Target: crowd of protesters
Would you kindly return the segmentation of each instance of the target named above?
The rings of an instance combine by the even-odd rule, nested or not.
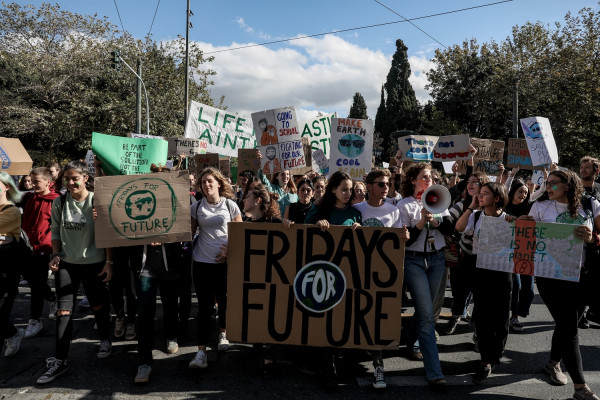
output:
[[[581,158],[579,174],[550,165],[539,188],[529,180],[526,171],[500,169],[499,177],[474,171],[470,160],[465,174],[459,175],[456,166],[450,180],[428,163],[407,163],[398,151],[392,168],[374,169],[358,182],[342,171],[326,177],[313,172],[293,177],[288,170],[275,173],[270,180],[263,172],[240,171],[236,186],[217,169],[209,168],[190,176],[190,218],[193,241],[184,243],[159,243],[110,249],[96,248],[94,233],[95,210],[93,184],[85,162],[75,160],[61,167],[56,164],[35,168],[19,181],[0,171],[0,337],[6,340],[5,357],[16,355],[24,338],[34,338],[42,329],[44,303],[48,302],[49,318],[56,320],[55,353],[47,359],[47,367],[37,381],[40,385],[54,380],[69,369],[68,353],[73,334],[73,310],[82,284],[86,302],[93,312],[100,341],[97,357],[105,358],[111,355],[113,338],[137,339],[139,362],[135,383],[149,382],[152,371],[152,351],[155,346],[154,322],[158,291],[162,299],[164,348],[168,354],[178,353],[179,343],[187,338],[187,323],[191,311],[192,281],[197,298],[196,335],[197,352],[188,367],[206,368],[211,325],[216,319],[219,330],[216,351],[227,351],[230,345],[226,331],[228,251],[236,245],[228,242],[227,223],[270,222],[288,227],[294,224],[314,224],[326,231],[332,225],[345,225],[357,230],[364,226],[394,227],[405,242],[404,281],[415,311],[406,335],[408,357],[423,361],[426,381],[435,388],[446,385],[438,353],[436,324],[444,299],[446,283],[449,278],[453,299],[451,318],[439,331],[452,336],[461,320],[473,325],[473,340],[482,360],[472,376],[474,384],[482,384],[502,359],[509,333],[526,331],[521,321],[527,317],[533,300],[535,284],[556,325],[544,369],[554,384],[567,385],[568,379],[561,369],[562,362],[574,386],[574,400],[599,399],[585,382],[577,331],[600,321],[600,301],[593,294],[599,280],[600,242],[600,185],[595,182],[600,170],[600,161],[591,157]],[[476,268],[482,216],[500,218],[510,222],[516,219],[572,224],[575,236],[585,242],[585,254],[579,283]],[[31,287],[30,319],[26,328],[17,328],[9,321],[21,278]],[[434,214],[423,206],[422,193],[435,183],[448,187],[452,200],[448,209]],[[383,351],[370,351],[374,367],[373,388],[385,388]],[[329,380],[335,384],[338,353],[335,348],[322,352]],[[265,367],[275,362],[270,345],[254,344]],[[24,258],[27,237],[33,253]],[[169,169],[153,165],[153,172],[160,173]],[[51,273],[54,277],[54,291],[48,283]],[[111,304],[116,319],[111,324]]]

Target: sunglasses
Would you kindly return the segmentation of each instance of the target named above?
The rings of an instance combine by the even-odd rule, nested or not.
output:
[[[365,144],[365,141],[363,140],[354,140],[344,139],[340,139],[339,142],[340,145],[346,147],[352,145],[357,148],[363,148]]]
[[[387,186],[388,187],[392,186],[390,182],[374,182],[374,184],[381,188],[383,188]]]
[[[561,183],[565,183],[562,181],[558,180],[554,181],[548,180],[545,182],[546,186],[547,187],[551,187],[557,185]]]

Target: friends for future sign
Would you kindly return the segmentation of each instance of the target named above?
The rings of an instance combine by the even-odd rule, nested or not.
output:
[[[151,164],[162,165],[166,165],[168,146],[168,142],[164,140],[148,139],[138,139],[125,137],[106,135],[97,132],[93,132],[92,137],[92,151],[102,163],[102,169],[106,175],[129,175],[149,173]]]
[[[552,132],[549,120],[543,117],[531,117],[522,119],[520,121],[531,157],[533,166],[546,165],[550,163],[558,163],[558,150]]]
[[[435,136],[417,135],[409,135],[398,139],[399,150],[401,150],[404,158],[413,161],[438,161],[442,162],[447,161],[467,160],[469,157],[469,135],[463,135]]]
[[[574,231],[577,225],[554,223],[546,223],[523,220],[517,220],[513,223],[506,222],[503,218],[499,218],[482,216],[481,229],[479,233],[479,241],[477,261],[477,267],[501,271],[572,281],[579,281],[583,251],[583,241],[575,237]]]
[[[95,225],[96,246],[102,248],[138,245],[159,242],[164,243],[186,241],[191,241],[189,209],[190,209],[188,171],[183,171],[165,173],[156,173],[132,176],[115,176],[97,177],[94,181],[95,188],[94,205],[98,213]]]
[[[373,150],[373,142],[374,120],[343,118],[333,118],[331,125],[332,138],[331,145],[331,152],[329,162],[329,173],[332,174],[337,171],[343,171],[348,173],[352,179],[358,179],[362,180],[363,176],[371,171]]]
[[[187,138],[199,139],[200,143],[199,148],[199,153],[215,153],[232,157],[237,157],[237,150],[247,148],[256,148],[256,140],[250,118],[246,116],[240,115],[192,101],[190,105],[184,136]]]
[[[287,170],[306,166],[305,154],[302,143],[302,138],[298,128],[298,123],[296,113],[294,107],[286,107],[282,108],[258,112],[252,114],[252,119],[257,137],[258,148],[263,156],[261,160],[261,167],[265,174],[276,173]]]
[[[397,348],[400,336],[404,246],[397,229],[363,227],[353,230],[349,227],[333,226],[327,231],[308,225],[294,225],[288,229],[279,224],[257,223],[229,223],[229,241],[236,244],[236,251],[229,254],[230,265],[239,266],[228,270],[227,332],[230,340],[252,343],[276,343],[281,344],[372,349]]]
[[[331,119],[337,117],[336,113],[327,115],[322,115],[315,118],[304,123],[301,136],[308,139],[313,151],[321,150],[328,159],[330,152],[331,130]]]

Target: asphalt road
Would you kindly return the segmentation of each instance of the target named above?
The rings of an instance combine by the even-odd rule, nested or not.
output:
[[[470,376],[479,360],[479,355],[473,351],[472,327],[461,321],[454,336],[441,336],[438,344],[443,369],[449,384],[444,392],[434,392],[425,382],[422,362],[407,360],[404,347],[384,353],[388,388],[376,393],[371,387],[372,370],[368,356],[362,351],[344,351],[340,369],[340,390],[333,394],[325,393],[320,384],[320,350],[297,347],[282,347],[278,349],[276,366],[271,374],[264,376],[251,345],[233,343],[230,351],[223,353],[209,350],[209,368],[205,370],[190,370],[187,365],[196,352],[192,340],[181,344],[178,354],[167,355],[161,333],[162,320],[157,319],[155,326],[157,339],[152,378],[148,384],[136,385],[132,382],[137,369],[136,341],[114,341],[113,354],[106,360],[97,359],[98,342],[91,311],[78,309],[75,315],[74,338],[70,353],[70,371],[47,385],[38,385],[34,382],[44,369],[45,359],[53,354],[55,321],[43,319],[44,329],[37,337],[23,340],[20,352],[9,359],[0,354],[0,400],[133,399],[310,399],[318,398],[445,399],[507,400],[512,399],[570,399],[573,392],[572,383],[561,387],[552,385],[542,368],[548,360],[553,321],[537,294],[529,318],[522,320],[526,330],[522,333],[511,333],[502,364],[496,367],[493,376],[480,386],[472,385]],[[593,324],[590,329],[580,331],[580,341],[586,378],[591,387],[600,393],[600,326]],[[16,325],[23,327],[27,326],[29,306],[29,288],[21,285],[13,314]],[[195,338],[195,320],[190,320],[189,338]],[[442,327],[447,319],[441,318],[438,328]],[[213,337],[213,345],[216,350],[216,328]]]

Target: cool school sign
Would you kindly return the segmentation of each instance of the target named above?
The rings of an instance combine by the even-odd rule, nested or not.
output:
[[[328,347],[375,349],[394,348],[398,346],[401,324],[401,295],[403,276],[404,241],[399,238],[398,229],[361,227],[354,231],[348,227],[332,226],[326,233],[311,225],[295,225],[288,229],[274,224],[253,223],[249,224],[229,223],[229,241],[236,244],[236,251],[229,255],[230,265],[240,266],[228,269],[228,310],[227,317],[228,337],[232,340],[250,343],[271,343]]]

